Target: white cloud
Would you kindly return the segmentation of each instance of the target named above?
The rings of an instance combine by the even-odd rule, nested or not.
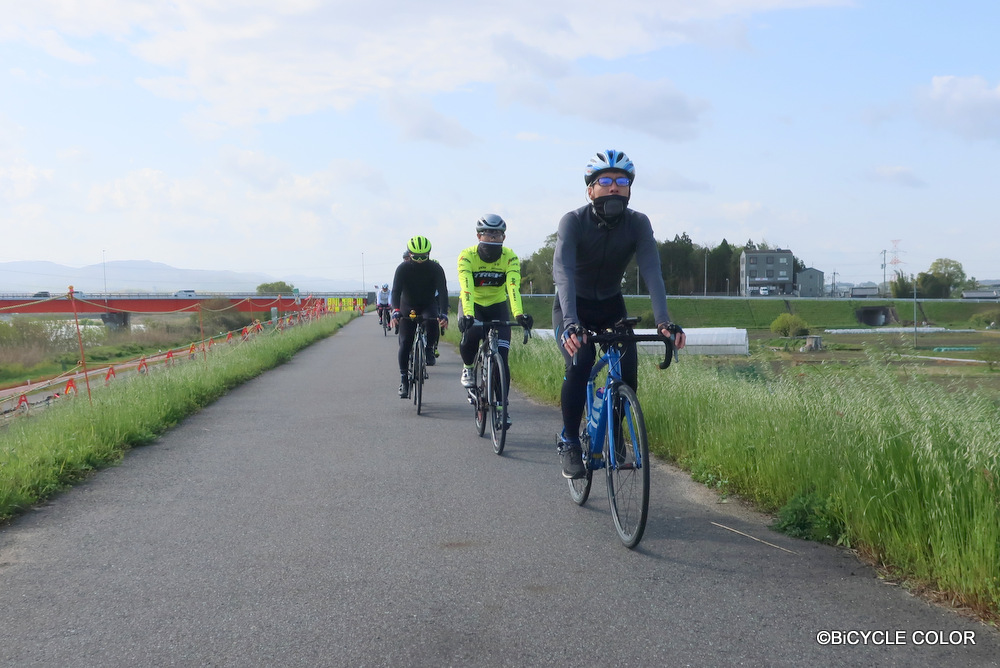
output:
[[[870,174],[870,178],[877,182],[885,183],[912,188],[924,188],[927,186],[926,182],[914,174],[912,170],[906,167],[898,166],[886,166],[875,167]]]
[[[720,205],[720,211],[724,217],[732,220],[743,221],[759,215],[765,211],[765,207],[761,202],[749,201],[739,201],[741,202],[724,203]]]
[[[400,127],[404,139],[412,141],[417,140],[429,141],[455,147],[467,146],[475,141],[475,135],[463,127],[460,122],[437,111],[427,102],[421,99],[392,96],[382,107],[387,118]]]
[[[502,98],[508,103],[522,103],[536,108],[553,109],[564,115],[575,116],[594,123],[626,130],[638,131],[657,138],[670,141],[695,138],[709,108],[708,102],[691,98],[681,93],[668,81],[647,81],[627,73],[584,77],[569,77],[553,82],[550,87],[538,82],[520,81],[502,91]]]
[[[32,196],[36,191],[41,183],[51,181],[54,174],[53,170],[40,168],[33,165],[27,164],[20,161],[12,165],[6,166],[0,166],[0,197],[8,201],[23,200]]]
[[[454,90],[474,82],[508,82],[525,77],[554,81],[571,75],[571,64],[586,56],[612,60],[647,53],[685,41],[718,41],[718,31],[705,26],[713,20],[739,21],[755,13],[782,9],[846,4],[840,0],[718,0],[694,3],[683,0],[662,0],[656,3],[622,0],[609,12],[606,0],[555,0],[543,6],[532,0],[512,0],[502,4],[437,1],[375,0],[361,5],[351,1],[246,2],[242,0],[152,0],[138,4],[129,0],[95,0],[85,3],[62,0],[33,0],[5,10],[5,28],[0,28],[0,40],[23,41],[71,63],[93,63],[94,56],[72,43],[103,34],[114,38],[163,73],[137,77],[138,84],[169,99],[199,101],[198,122],[240,127],[328,109],[345,110],[363,99],[388,93],[418,96]],[[699,114],[699,105],[670,90],[661,82],[641,83],[641,93],[655,114],[641,129],[655,136],[685,135],[683,117]],[[564,87],[573,93],[579,85],[570,80]],[[451,131],[443,139],[454,142],[457,133]]]
[[[926,119],[935,125],[970,139],[987,139],[1000,140],[1000,86],[993,87],[982,77],[937,76],[933,78],[930,86],[920,92],[920,109]]]
[[[147,212],[154,208],[161,210],[164,205],[170,204],[171,183],[162,171],[144,168],[132,172],[123,177],[106,184],[93,186],[90,191],[87,209],[91,212],[99,212],[107,210],[128,210],[142,212]]]
[[[284,162],[256,151],[241,150],[230,147],[223,150],[222,155],[223,162],[230,170],[241,178],[261,189],[269,190],[275,187],[280,179],[288,172],[289,168]]]
[[[648,174],[641,172],[641,187],[654,191],[679,192],[707,192],[712,189],[709,184],[692,180],[672,170],[660,168]]]

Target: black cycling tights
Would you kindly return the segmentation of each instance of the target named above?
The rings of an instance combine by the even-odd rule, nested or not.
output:
[[[409,308],[405,310],[400,308],[402,315],[399,322],[399,332],[398,339],[399,343],[398,358],[399,369],[403,376],[407,373],[410,352],[412,347],[417,324],[408,318]],[[428,348],[432,350],[437,346],[440,333],[437,321],[438,313],[435,304],[420,313],[424,317]]]
[[[484,335],[483,326],[477,325],[463,333],[460,343],[460,353],[464,364],[469,365],[473,364],[477,352]],[[474,305],[474,317],[480,321],[501,320],[505,321],[509,320],[509,313],[507,301],[488,306]],[[508,379],[507,390],[509,394],[510,382],[510,372],[508,360],[511,334],[511,326],[498,327],[498,347],[506,375]]]

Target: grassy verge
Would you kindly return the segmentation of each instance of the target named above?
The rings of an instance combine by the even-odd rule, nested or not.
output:
[[[1000,423],[994,396],[965,389],[945,387],[909,373],[891,353],[868,353],[867,361],[846,373],[819,367],[798,367],[776,376],[766,359],[724,363],[690,356],[664,373],[655,368],[653,359],[640,365],[640,392],[653,451],[690,471],[695,479],[747,499],[778,516],[777,527],[796,536],[853,547],[915,586],[947,593],[948,600],[977,610],[983,617],[995,619],[1000,609],[1000,468]],[[556,402],[562,375],[562,361],[552,340],[511,346],[512,375],[520,388],[543,400]]]
[[[220,346],[208,357],[143,376],[130,377],[93,392],[92,404],[84,395],[48,409],[38,415],[16,420],[0,433],[0,519],[7,519],[46,498],[96,469],[116,463],[130,447],[149,443],[173,425],[221,396],[230,389],[288,360],[299,350],[334,333],[354,315],[343,313],[276,333],[264,334],[234,348]]]

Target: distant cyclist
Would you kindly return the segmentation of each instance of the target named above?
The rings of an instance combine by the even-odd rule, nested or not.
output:
[[[476,222],[478,244],[465,249],[458,255],[458,270],[461,314],[459,328],[463,333],[460,345],[460,352],[464,364],[461,379],[462,386],[469,388],[475,385],[473,366],[478,347],[484,335],[483,328],[473,324],[475,320],[509,320],[511,310],[518,323],[527,328],[532,326],[531,316],[523,313],[520,286],[521,277],[518,257],[511,249],[503,246],[507,224],[499,215],[487,214]],[[511,328],[506,326],[498,329],[500,354],[505,368],[506,376],[510,378],[508,362]]]
[[[383,317],[387,323],[390,315],[390,294],[388,284],[383,284],[380,289],[376,294],[376,305],[379,325],[382,325]]]
[[[561,391],[563,426],[559,447],[564,477],[573,479],[585,476],[579,434],[586,396],[586,385],[596,358],[596,345],[587,341],[585,330],[607,328],[627,315],[621,288],[625,271],[633,256],[649,291],[657,331],[665,335],[674,334],[677,349],[685,347],[685,334],[670,321],[658,250],[649,217],[627,207],[636,170],[627,155],[617,150],[607,150],[598,153],[587,162],[584,177],[590,203],[564,215],[559,223],[553,261],[553,276],[557,295],[553,308],[553,324],[564,358],[566,371]],[[623,380],[635,390],[637,386],[638,361],[636,343],[626,345],[622,352],[621,369]]]
[[[408,361],[417,325],[409,316],[411,310],[425,319],[427,334],[427,364],[432,367],[435,362],[434,350],[437,346],[439,335],[438,324],[442,330],[448,326],[448,293],[445,273],[440,264],[429,259],[432,244],[425,236],[415,236],[409,240],[407,247],[411,259],[402,261],[395,271],[390,299],[393,321],[398,326],[399,338],[398,362],[401,378],[399,393],[400,398],[408,398],[409,388],[407,376]]]

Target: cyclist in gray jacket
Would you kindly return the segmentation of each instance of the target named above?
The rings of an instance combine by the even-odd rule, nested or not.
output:
[[[587,342],[585,330],[609,327],[627,315],[622,290],[624,273],[633,255],[649,291],[657,330],[666,336],[674,332],[676,348],[684,348],[686,335],[670,322],[658,250],[649,217],[628,207],[635,167],[626,154],[615,149],[598,152],[588,163],[584,176],[590,203],[563,216],[559,224],[553,264],[556,298],[553,308],[553,325],[566,363],[566,372],[561,391],[561,404],[564,427],[559,446],[564,476],[569,479],[585,476],[579,436],[589,374],[596,360],[596,345]],[[636,345],[632,343],[622,351],[621,372],[625,382],[636,390],[638,361]]]

